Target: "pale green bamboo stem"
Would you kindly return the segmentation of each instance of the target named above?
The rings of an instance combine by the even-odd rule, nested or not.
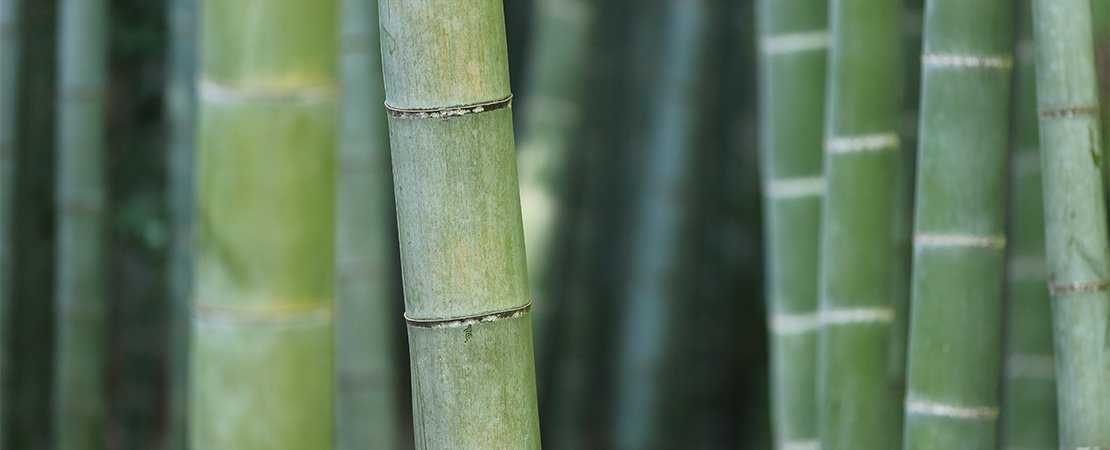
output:
[[[1030,4],[1029,0],[1019,2],[1019,39],[1015,53],[1016,69],[1014,81],[1014,109],[1012,133],[1012,156],[1010,166],[1009,238],[1006,330],[1001,444],[1003,448],[1034,449],[1048,450],[1057,447],[1057,418],[1050,299],[1046,284],[1043,194],[1038,138]]]
[[[334,180],[338,9],[334,0],[205,0],[202,5],[199,105],[196,283],[194,291],[190,410],[190,442],[194,449],[278,450],[331,449],[333,440],[333,355],[332,312],[334,249]]]
[[[384,99],[379,43],[377,0],[341,0],[341,86],[344,94],[340,114],[336,252],[337,364],[336,430],[337,448],[341,450],[361,450],[378,447],[393,448],[398,445],[398,423],[395,406],[393,340],[393,268],[395,257],[388,137],[385,113],[382,107]]]
[[[57,134],[57,195],[58,239],[56,269],[56,306],[57,328],[54,398],[54,445],[60,449],[98,449],[104,447],[105,393],[104,379],[105,301],[104,283],[106,190],[103,171],[105,93],[107,85],[107,6],[105,0],[64,0],[61,5],[59,56],[59,114]]]
[[[417,449],[489,448],[538,449],[540,445],[528,283],[513,137],[504,17],[501,0],[380,0],[380,14],[386,101],[392,111],[389,124],[411,360],[415,441]]]
[[[827,90],[825,153],[826,194],[822,227],[818,377],[819,432],[822,450],[887,450],[900,447],[901,382],[890,373],[890,360],[894,358],[892,325],[896,317],[893,267],[898,253],[893,237],[897,222],[897,179],[901,162],[898,128],[898,87],[900,83],[899,46],[900,0],[833,0],[830,10],[831,42]]]
[[[1085,0],[1034,0],[1033,13],[1036,48],[1037,93],[1044,188],[1046,252],[1053,311],[1060,434],[1060,448],[1110,447],[1110,355],[1107,322],[1110,317],[1110,258],[1108,254],[1106,210],[1102,180],[1104,157],[1101,147],[1100,113],[1089,2]]]
[[[761,73],[760,108],[762,167],[764,190],[766,248],[768,320],[770,337],[772,430],[777,449],[788,449],[817,444],[817,301],[821,206],[824,184],[822,176],[824,94],[828,43],[827,6],[820,2],[803,1],[763,0],[758,5]]]
[[[1002,321],[1002,290],[1004,282],[1006,165],[1009,133],[1012,57],[1012,8],[1008,0],[969,2],[960,0],[927,0],[926,5],[922,75],[920,144],[917,179],[911,316],[905,449],[973,449],[992,450],[996,448]]]
[[[196,99],[195,94],[195,80],[196,0],[174,0],[167,7],[169,31],[169,53],[167,59],[166,113],[168,164],[168,200],[172,227],[168,283],[170,320],[168,418],[165,446],[166,450],[182,450],[187,448],[187,412],[189,328],[189,304],[193,272],[192,268],[194,176]]]
[[[9,327],[8,320],[13,289],[11,281],[15,278],[11,272],[14,266],[11,262],[14,250],[11,239],[14,222],[13,217],[16,186],[14,180],[17,168],[16,145],[18,86],[20,51],[20,0],[0,0],[0,380],[7,380],[6,353],[5,351]],[[0,420],[0,438],[4,435],[4,420]],[[5,389],[0,388],[0,399],[8,397],[4,393]],[[4,417],[4,408],[0,404],[0,418]]]

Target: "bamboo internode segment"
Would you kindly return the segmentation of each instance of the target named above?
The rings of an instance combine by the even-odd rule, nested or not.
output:
[[[1055,363],[1053,354],[1033,354],[1011,353],[1006,357],[1006,377],[1017,379],[1055,380]]]

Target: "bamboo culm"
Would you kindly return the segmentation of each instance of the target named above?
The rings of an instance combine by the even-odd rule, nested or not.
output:
[[[337,323],[336,400],[336,437],[338,450],[350,450],[397,446],[399,425],[396,417],[393,324],[395,254],[388,135],[385,116],[376,0],[341,0],[340,80],[343,99],[341,103],[337,179],[336,292]]]
[[[824,95],[828,38],[826,5],[821,2],[764,0],[758,4],[761,75],[760,115],[763,189],[766,215],[765,235],[769,237],[765,254],[768,271],[768,327],[770,331],[771,393],[773,436],[777,449],[817,444],[817,301],[821,206],[825,183],[822,177]]]
[[[56,309],[57,325],[54,397],[54,443],[59,448],[79,450],[103,448],[105,411],[104,354],[106,304],[104,291],[105,239],[104,120],[105,95],[107,84],[107,6],[105,0],[64,0],[61,4],[59,55],[59,118],[57,132],[57,207],[58,233],[56,281]]]
[[[1049,288],[1053,313],[1059,420],[1059,448],[1110,447],[1110,383],[1110,348],[1106,344],[1110,314],[1110,253],[1108,249],[1105,195],[1102,181],[1104,158],[1102,150],[1099,101],[1089,2],[1085,0],[1033,0],[1033,16],[1036,51],[1037,97],[1044,192],[1045,237]]]
[[[899,62],[899,36],[900,0],[835,0],[831,3],[825,137],[825,169],[826,194],[822,220],[821,268],[818,351],[818,395],[820,447],[826,450],[886,450],[900,447],[901,383],[890,371],[891,359],[896,357],[892,327],[896,318],[892,270],[899,252],[892,237],[897,226],[897,176],[902,160],[898,130],[898,86],[902,71]]]
[[[1030,0],[1019,1],[1019,38],[1015,52],[1014,103],[1010,173],[1006,326],[1005,331],[1005,351],[1000,439],[1002,448],[1056,448],[1057,444],[1056,390],[1052,333],[1052,320],[1049,293],[1046,285],[1043,194],[1037,122]]]
[[[14,179],[17,170],[16,141],[19,63],[20,47],[19,36],[21,31],[20,22],[20,0],[0,0],[0,43],[0,379],[6,379],[5,354],[7,340],[4,336],[9,336],[7,319],[11,310],[10,301],[13,297],[12,282],[13,278],[12,267],[13,245],[11,239],[14,222],[13,217],[16,185]],[[3,424],[0,420],[0,436],[3,436]],[[7,398],[3,393],[4,389],[0,389],[0,398]],[[4,416],[2,407],[0,407],[0,417]]]
[[[336,149],[337,34],[339,12],[336,0],[205,0],[202,4],[199,89],[199,157],[197,161],[197,239],[193,312],[190,409],[190,445],[196,449],[278,450],[331,448],[333,444],[333,370],[334,164]]]
[[[383,0],[379,1],[386,103],[391,110],[389,124],[411,364],[415,442],[418,449],[475,448],[539,449],[540,440],[528,285],[512,124],[504,14],[500,0]]]

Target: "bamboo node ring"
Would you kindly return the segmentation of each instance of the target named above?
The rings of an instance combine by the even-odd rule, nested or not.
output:
[[[1068,118],[1094,116],[1100,115],[1100,108],[1096,105],[1089,105],[1085,106],[1077,106],[1041,111],[1039,114],[1041,118],[1051,119],[1056,118]]]
[[[463,105],[442,107],[424,108],[402,108],[391,105],[387,101],[384,105],[387,111],[391,117],[399,119],[448,119],[467,115],[493,111],[505,108],[511,108],[513,95],[509,94],[506,98]]]
[[[1068,283],[1049,283],[1049,288],[1050,294],[1054,296],[1059,295],[1090,293],[1102,292],[1110,289],[1110,281],[1106,280],[1101,280],[1097,281]]]
[[[449,328],[464,327],[478,323],[484,323],[507,319],[513,319],[525,316],[529,313],[533,303],[531,301],[521,306],[489,312],[463,316],[439,319],[416,319],[409,316],[408,311],[402,315],[409,326],[420,328]]]

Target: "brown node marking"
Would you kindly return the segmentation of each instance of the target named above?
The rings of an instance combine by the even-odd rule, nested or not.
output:
[[[401,108],[385,103],[385,107],[391,117],[401,119],[447,119],[455,117],[492,111],[505,108],[511,108],[513,96],[511,93],[510,95],[502,99],[481,102],[464,105],[443,107],[423,108]]]
[[[1100,112],[1099,106],[1089,106],[1079,106],[1041,111],[1039,114],[1043,118],[1067,118],[1087,116],[1097,116]]]
[[[1085,293],[1093,293],[1105,291],[1110,289],[1110,281],[1104,280],[1099,281],[1056,284],[1058,283],[1049,283],[1049,290],[1051,295],[1061,295]]]

